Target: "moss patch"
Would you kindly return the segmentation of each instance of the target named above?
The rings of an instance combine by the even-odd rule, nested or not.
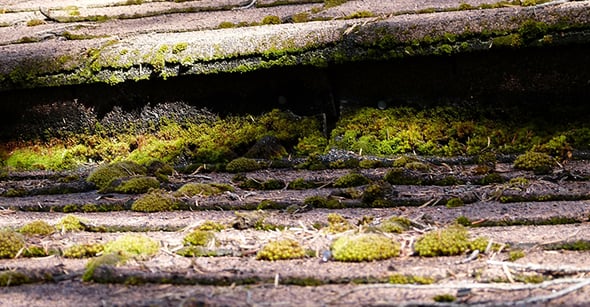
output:
[[[448,256],[461,254],[469,250],[473,250],[477,249],[484,252],[488,240],[484,238],[478,238],[474,240],[470,240],[468,231],[461,225],[453,225],[444,229],[433,231],[426,234],[419,238],[414,245],[414,249],[418,255],[431,257],[436,256]]]
[[[338,261],[347,261],[356,262],[380,260],[391,258],[399,255],[401,247],[400,244],[385,236],[373,233],[361,233],[359,234],[355,234],[345,235],[335,240],[332,245],[331,250],[334,259]]]
[[[294,259],[301,258],[305,256],[305,251],[302,247],[299,242],[292,239],[280,239],[267,243],[257,254],[255,259],[262,260],[268,260],[272,261],[279,260]]]
[[[25,245],[23,238],[17,233],[13,231],[4,230],[0,230],[0,258],[14,258]]]
[[[54,226],[50,225],[46,222],[41,220],[38,220],[27,223],[19,229],[19,232],[26,235],[35,235],[46,236],[51,234],[55,232],[56,230]]]
[[[165,191],[161,190],[153,190],[148,193],[142,196],[135,201],[131,206],[131,210],[135,211],[148,212],[152,212],[171,211],[179,209],[179,202]]]

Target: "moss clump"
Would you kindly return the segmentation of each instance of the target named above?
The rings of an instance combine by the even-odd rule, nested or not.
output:
[[[164,191],[162,190],[153,190],[148,193],[142,196],[135,201],[131,206],[131,210],[135,211],[146,212],[151,212],[172,211],[178,209],[179,206],[178,201]]]
[[[384,177],[384,180],[393,185],[422,185],[422,180],[404,168],[398,167],[394,167],[387,172]]]
[[[242,157],[233,160],[229,162],[226,166],[226,171],[231,172],[229,173],[248,172],[258,170],[262,168],[262,167],[256,160],[249,158]]]
[[[102,253],[104,249],[104,245],[99,243],[91,243],[89,244],[78,244],[71,246],[64,250],[63,257],[68,258],[83,258],[94,257],[100,253]]]
[[[435,282],[435,279],[431,277],[423,276],[408,275],[398,274],[393,274],[388,278],[389,283],[394,284],[423,284],[421,285],[431,284]]]
[[[197,195],[204,196],[208,196],[220,194],[226,191],[234,191],[234,189],[231,185],[227,184],[222,184],[214,183],[210,184],[200,183],[187,183],[181,187],[173,193],[174,196],[179,197],[185,196],[186,197],[191,197]]]
[[[296,23],[300,23],[309,21],[310,17],[309,13],[305,12],[300,12],[302,13],[297,13],[291,16],[293,22]]]
[[[82,276],[82,280],[86,282],[92,281],[94,278],[94,273],[97,268],[103,266],[115,266],[124,263],[128,258],[120,253],[108,253],[101,256],[97,258],[92,259],[87,263],[86,268]]]
[[[14,270],[10,270],[8,271],[0,272],[0,287],[4,287],[15,286],[23,284],[26,284],[30,282],[30,280],[29,276],[25,273],[18,271]]]
[[[508,261],[515,261],[521,258],[525,257],[525,255],[524,251],[520,249],[515,249],[517,250],[511,250],[509,253]]]
[[[236,28],[238,26],[235,23],[226,21],[223,21],[218,24],[217,28],[222,29],[232,28]]]
[[[590,241],[588,240],[579,240],[575,241],[569,242],[550,244],[546,245],[544,247],[545,250],[561,250],[582,251],[589,251],[590,249]]]
[[[456,298],[454,295],[450,294],[442,294],[438,295],[435,295],[432,299],[436,302],[442,303],[449,302],[453,302],[457,299]]]
[[[459,216],[456,220],[457,224],[467,227],[472,225],[472,222],[467,217],[463,216]]]
[[[220,231],[225,229],[226,228],[223,224],[213,221],[208,220],[199,225],[198,229],[204,231]]]
[[[277,190],[285,188],[286,185],[284,181],[279,179],[270,179],[262,183],[262,189],[267,190]]]
[[[490,173],[486,175],[480,180],[480,184],[485,185],[487,185],[495,183],[501,183],[505,182],[505,180],[500,174],[496,173]]]
[[[468,250],[476,250],[484,251],[487,245],[487,239],[483,238],[478,238],[473,241],[469,239],[468,231],[461,225],[452,225],[447,228],[427,233],[418,239],[414,246],[414,249],[418,255],[430,257],[437,256],[448,256],[461,254]]]
[[[120,179],[122,178],[140,175],[145,175],[147,171],[146,168],[136,163],[129,161],[124,161],[108,164],[104,164],[100,166],[90,173],[86,180],[87,182],[95,184],[99,190],[108,190],[114,180]]]
[[[391,233],[401,233],[405,231],[410,229],[411,225],[411,221],[408,219],[404,217],[403,217],[396,216],[389,218],[381,223],[380,223],[378,227],[381,231]]]
[[[325,8],[329,8],[333,7],[338,6],[347,2],[349,0],[324,0],[324,6]]]
[[[525,170],[529,170],[533,171],[538,174],[545,174],[550,173],[555,165],[555,160],[549,155],[545,153],[530,151],[518,156],[515,160],[513,164],[514,168]]]
[[[448,200],[447,199],[446,206],[447,208],[451,208],[460,207],[464,206],[464,203],[462,199],[457,197],[453,198],[452,198]]]
[[[156,254],[160,248],[159,242],[144,235],[134,234],[126,234],[111,242],[107,242],[104,246],[104,254],[116,253],[122,255],[127,258],[146,259]]]
[[[328,232],[333,233],[337,233],[346,231],[354,228],[354,226],[346,219],[341,215],[336,213],[331,213],[327,215],[328,227]]]
[[[273,261],[278,260],[295,259],[302,258],[306,255],[305,251],[302,247],[299,242],[291,239],[279,239],[281,240],[272,241],[266,244],[256,255],[256,259],[261,260],[268,260]]]
[[[184,237],[183,240],[184,244],[188,246],[206,246],[215,241],[215,236],[211,231],[207,231],[198,229],[196,229]]]
[[[280,24],[281,22],[281,18],[275,15],[269,15],[267,16],[266,16],[262,19],[261,24],[265,25],[276,24]]]
[[[333,186],[338,188],[342,188],[359,186],[367,184],[371,181],[363,175],[359,173],[355,172],[353,172],[339,178],[334,182]]]
[[[56,225],[56,227],[59,231],[64,232],[76,232],[85,230],[89,227],[87,225],[88,221],[71,214],[69,214],[60,219],[60,220]]]
[[[335,209],[344,208],[344,204],[343,204],[337,199],[331,197],[327,197],[321,196],[317,195],[319,196],[312,196],[308,197],[304,200],[303,204],[312,208],[322,208]]]
[[[99,190],[103,193],[114,192],[129,194],[139,194],[148,192],[151,189],[156,189],[160,187],[160,182],[155,177],[145,176],[135,176],[116,180],[111,181],[109,188]]]
[[[0,230],[0,258],[14,258],[25,245],[23,238],[17,233],[13,231],[4,230]]]
[[[296,178],[296,179],[289,183],[287,187],[288,189],[299,190],[311,189],[315,188],[319,185],[313,181],[304,179],[305,178]]]
[[[365,169],[371,169],[381,167],[383,166],[383,162],[378,160],[375,160],[366,159],[359,161],[359,167]]]
[[[380,260],[386,259],[398,256],[401,248],[399,243],[395,242],[386,236],[374,233],[362,233],[358,234],[351,234],[342,236],[334,241],[331,248],[333,258],[338,261],[358,262]]]
[[[37,235],[44,236],[49,235],[55,232],[57,230],[53,226],[48,224],[47,222],[41,220],[38,220],[27,223],[19,229],[19,232],[26,235]]]

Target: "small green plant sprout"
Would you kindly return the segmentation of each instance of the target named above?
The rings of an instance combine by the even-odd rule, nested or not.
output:
[[[131,206],[131,210],[135,211],[144,212],[153,212],[172,211],[178,209],[179,205],[177,200],[165,191],[158,189],[151,191],[137,199]]]
[[[446,207],[449,208],[461,207],[464,206],[464,203],[462,199],[457,197],[453,197],[455,198],[450,198],[446,203]]]
[[[51,234],[55,232],[56,231],[55,227],[42,220],[36,220],[26,224],[19,229],[19,232],[23,234],[32,236],[36,235],[41,236],[46,236]]]
[[[525,153],[518,156],[515,160],[513,164],[514,168],[519,169],[532,171],[537,174],[546,174],[551,173],[552,169],[556,164],[555,160],[548,154],[539,152],[530,151]]]
[[[267,260],[271,261],[303,258],[306,254],[305,251],[299,242],[295,240],[286,238],[288,239],[281,239],[269,242],[256,254],[256,259],[261,260]]]
[[[104,246],[104,254],[120,254],[127,258],[133,258],[141,260],[146,259],[156,254],[160,248],[159,242],[144,235],[136,234],[126,234],[113,241],[107,242]]]
[[[87,225],[88,221],[85,219],[80,218],[72,214],[69,214],[60,219],[60,220],[56,225],[56,229],[57,227],[58,231],[65,232],[76,232],[85,230],[89,227]]]
[[[262,167],[256,160],[249,158],[242,157],[233,160],[229,162],[226,166],[226,171],[231,173],[248,172],[258,170],[262,168]]]
[[[380,223],[378,227],[380,231],[391,233],[401,233],[405,231],[410,229],[411,225],[411,221],[408,219],[404,217],[395,216],[387,219],[381,223]]]
[[[513,262],[521,258],[525,257],[525,254],[523,250],[519,249],[514,249],[516,250],[511,250],[509,253],[508,260]]]
[[[172,194],[177,197],[190,197],[198,195],[203,196],[208,196],[220,194],[226,191],[232,192],[235,190],[232,186],[228,184],[214,183],[209,184],[205,183],[187,183],[180,188]]]
[[[183,241],[184,245],[189,246],[206,246],[215,245],[216,241],[215,236],[211,231],[197,229],[194,230],[184,237]]]
[[[390,238],[384,235],[375,233],[359,233],[355,234],[345,234],[334,241],[331,248],[333,258],[338,261],[353,262],[358,262],[380,260],[388,259],[399,255],[400,253],[401,247],[399,243],[395,242]]]
[[[73,245],[65,249],[63,253],[63,257],[68,258],[83,258],[94,257],[103,252],[104,248],[104,245],[99,243],[89,243],[87,244],[79,244]]]
[[[90,173],[86,180],[87,182],[95,184],[99,190],[108,189],[112,181],[122,178],[134,176],[139,175],[145,175],[147,171],[146,168],[136,163],[129,161],[122,161],[109,164],[104,164],[100,166]]]
[[[350,173],[345,175],[335,180],[333,186],[338,188],[342,188],[359,186],[367,184],[371,181],[363,175],[357,172],[352,172]]]
[[[459,255],[469,250],[474,250],[485,251],[488,240],[483,237],[478,238],[474,240],[469,240],[469,234],[465,227],[457,224],[455,224],[446,228],[433,231],[425,234],[417,240],[414,246],[414,250],[418,255],[427,257]]]
[[[327,231],[331,233],[338,233],[353,229],[354,227],[350,222],[341,215],[336,213],[330,213],[327,217],[328,223],[328,227]]]
[[[5,258],[13,258],[17,256],[25,246],[25,243],[21,235],[13,231],[5,230],[0,230],[0,259]]]

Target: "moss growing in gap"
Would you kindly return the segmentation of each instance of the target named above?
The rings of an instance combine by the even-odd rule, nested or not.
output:
[[[447,199],[446,206],[448,208],[453,208],[460,207],[464,206],[464,202],[461,198],[455,197],[456,198],[452,198],[448,200]]]
[[[291,239],[280,239],[267,243],[257,254],[255,259],[262,260],[268,260],[273,261],[278,260],[295,259],[302,258],[306,255],[305,251],[299,242],[295,240]]]
[[[211,231],[196,229],[191,232],[183,238],[183,243],[188,246],[207,246],[213,242],[215,241],[215,236]]]
[[[487,245],[487,239],[482,237],[474,240],[470,240],[468,231],[461,225],[453,225],[446,228],[429,232],[419,238],[414,245],[414,249],[418,255],[430,257],[439,256],[446,256],[459,255],[469,250],[479,250],[483,252]]]
[[[225,225],[214,221],[208,220],[199,225],[198,229],[204,231],[220,231],[225,229],[226,227]]]
[[[104,246],[104,254],[120,254],[127,258],[146,259],[156,254],[160,248],[159,242],[144,235],[136,234],[125,234],[113,241],[107,242]]]
[[[179,209],[179,202],[165,191],[163,190],[157,189],[153,190],[137,199],[131,206],[131,210],[135,211],[146,212],[150,212],[173,211]]]
[[[343,208],[346,206],[337,199],[332,197],[327,197],[321,196],[317,195],[319,196],[312,196],[308,197],[304,200],[303,204],[312,208],[319,208],[338,209]]]
[[[336,213],[331,213],[327,215],[328,226],[327,231],[331,233],[338,233],[353,229],[354,229],[354,226],[346,219],[341,215]]]
[[[394,284],[417,284],[421,285],[432,284],[435,282],[435,279],[431,277],[426,276],[410,275],[398,274],[394,274],[390,276],[389,275],[388,281],[389,283]]]
[[[63,253],[63,257],[68,258],[85,258],[94,257],[103,252],[104,248],[104,245],[99,243],[88,243],[86,244],[77,244],[69,247],[65,249]]]
[[[379,230],[384,231],[382,232],[397,233],[401,233],[405,231],[410,229],[411,225],[411,221],[407,218],[403,217],[395,216],[389,218],[382,222],[378,225]]]
[[[347,2],[349,0],[324,0],[324,6],[325,8],[329,8],[341,5]]]
[[[176,191],[173,194],[174,196],[179,197],[191,197],[197,195],[202,196],[206,196],[217,195],[227,191],[233,192],[235,190],[230,184],[212,183],[208,184],[204,183],[186,183]]]
[[[104,164],[100,166],[90,173],[87,178],[87,182],[95,184],[100,190],[109,190],[111,183],[115,180],[127,177],[139,175],[146,175],[147,169],[144,167],[134,162],[128,161],[122,161],[109,164]]]
[[[90,227],[87,226],[88,221],[77,216],[70,214],[69,214],[60,219],[60,220],[56,225],[56,229],[57,227],[58,231],[65,232],[76,232],[86,230]]]
[[[341,188],[352,187],[364,185],[370,183],[369,179],[363,175],[357,172],[352,172],[336,179],[333,185],[334,187]]]
[[[231,173],[248,172],[258,170],[262,168],[262,164],[261,166],[255,159],[241,157],[233,160],[229,162],[226,166],[226,171],[230,172]]]
[[[509,253],[508,260],[513,262],[526,256],[523,250],[519,249],[514,249],[516,250],[511,250]]]
[[[356,262],[380,260],[388,259],[399,255],[401,248],[400,244],[394,241],[388,237],[380,234],[372,233],[361,233],[357,234],[351,234],[345,235],[335,240],[332,245],[331,248],[333,258],[338,261]]]
[[[5,230],[0,230],[0,259],[5,258],[14,258],[21,250],[21,249],[25,247],[25,242],[21,235],[13,231]]]
[[[281,18],[275,15],[269,15],[267,16],[266,16],[262,19],[261,24],[264,25],[280,24],[281,22]]]
[[[26,235],[33,235],[46,236],[52,234],[56,231],[55,227],[42,220],[36,220],[26,224],[19,229],[19,232]]]
[[[546,174],[551,173],[552,169],[556,164],[554,159],[549,155],[545,153],[530,151],[525,153],[518,156],[515,160],[513,164],[514,168],[525,170],[530,170],[537,174]]]

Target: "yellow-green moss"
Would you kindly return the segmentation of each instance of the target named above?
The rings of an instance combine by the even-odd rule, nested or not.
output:
[[[308,197],[304,200],[303,204],[312,208],[321,208],[336,209],[343,208],[344,206],[338,199],[331,197],[327,197],[316,195],[318,196],[312,196]]]
[[[390,218],[389,218],[379,224],[378,227],[381,231],[385,232],[394,233],[401,233],[405,231],[410,229],[411,225],[411,221],[408,219],[404,217],[395,216]]]
[[[146,259],[156,254],[160,248],[159,242],[144,235],[136,234],[127,234],[121,236],[115,240],[104,244],[104,254],[117,253],[129,258]]]
[[[303,258],[305,255],[305,251],[302,247],[299,242],[292,239],[279,239],[281,240],[272,241],[266,244],[256,255],[256,259],[261,260],[271,260],[269,261],[292,259]]]
[[[349,0],[324,0],[324,6],[325,8],[329,8],[333,7],[338,6],[347,2]]]
[[[214,221],[207,220],[200,225],[199,225],[198,229],[204,231],[220,231],[225,229],[226,227],[225,225]]]
[[[207,196],[215,195],[220,194],[226,191],[234,191],[233,187],[227,184],[220,184],[212,183],[214,184],[198,183],[187,183],[174,192],[174,196],[179,197],[185,196],[186,197],[191,197],[196,195]]]
[[[256,160],[248,158],[241,157],[233,160],[229,162],[226,166],[226,171],[231,172],[229,173],[248,172],[258,170],[262,168],[262,167]]]
[[[84,272],[82,276],[82,280],[86,282],[92,281],[94,277],[94,273],[96,269],[101,266],[116,266],[124,263],[128,258],[120,253],[108,253],[102,255],[99,257],[89,260],[87,264]]]
[[[15,286],[28,283],[30,282],[30,278],[29,277],[26,273],[15,270],[10,270],[6,271],[0,272],[0,287],[4,287]]]
[[[24,234],[27,235],[37,235],[44,236],[49,235],[55,232],[56,231],[55,227],[42,220],[37,220],[28,223],[23,226],[19,229],[19,232]]]
[[[374,233],[360,233],[358,234],[350,234],[342,236],[334,241],[331,248],[333,258],[338,261],[345,261],[356,262],[380,260],[386,259],[398,256],[401,248],[400,244],[394,241],[386,236]]]
[[[302,13],[297,13],[295,14],[291,17],[294,23],[299,23],[306,22],[310,20],[310,16],[309,13],[305,12],[300,12]]]
[[[328,225],[328,232],[333,233],[337,233],[346,231],[354,228],[354,226],[346,219],[341,215],[337,213],[329,213],[327,217]]]
[[[65,249],[63,253],[63,257],[68,258],[83,258],[94,257],[98,254],[103,252],[104,248],[104,245],[99,243],[91,243],[87,244],[77,244],[69,247]]]
[[[170,211],[177,210],[179,206],[178,201],[164,190],[157,189],[151,191],[137,199],[131,206],[131,210],[135,211],[146,212],[153,212]]]
[[[280,24],[281,22],[281,18],[275,15],[269,15],[267,16],[266,16],[262,19],[261,24],[265,25],[274,24]]]
[[[60,219],[60,220],[55,227],[59,230],[57,231],[66,232],[75,232],[79,231],[86,230],[88,226],[86,225],[88,222],[87,220],[83,219],[71,214],[69,214]]]
[[[436,302],[443,303],[447,302],[446,303],[454,302],[456,299],[456,297],[454,295],[450,294],[440,294],[434,296],[433,299]]]
[[[414,249],[418,255],[430,257],[437,256],[447,256],[458,255],[470,250],[476,250],[485,251],[488,240],[482,237],[470,241],[468,232],[462,225],[453,225],[446,228],[429,232],[420,237],[416,242],[414,246]]]
[[[96,185],[100,189],[108,189],[112,181],[122,178],[139,175],[145,175],[147,171],[146,168],[136,163],[129,161],[123,161],[108,164],[104,164],[98,167],[89,174],[87,181]]]
[[[447,200],[446,205],[447,208],[451,208],[460,207],[464,206],[464,203],[462,199],[457,197],[453,197],[455,198],[449,198],[451,199]]]
[[[435,279],[431,277],[426,276],[410,275],[398,274],[394,274],[390,276],[389,275],[388,281],[392,284],[423,284],[421,285],[429,284],[433,284],[435,281]]]
[[[525,254],[523,250],[520,249],[510,250],[508,260],[511,261],[515,261],[521,258],[525,257]]]
[[[118,182],[112,189],[114,192],[130,194],[138,194],[145,193],[152,189],[156,189],[160,187],[160,182],[155,177],[145,176],[133,176],[133,177],[121,179],[119,183],[118,180],[111,181],[111,186],[114,182]],[[109,189],[101,189],[101,192],[108,192]]]
[[[232,22],[224,21],[218,24],[217,28],[221,29],[228,28],[234,28],[239,26]]]
[[[201,246],[207,246],[211,242],[215,240],[215,235],[210,231],[209,231],[198,229],[194,230],[183,238],[184,245]]]
[[[32,19],[27,22],[27,26],[32,27],[32,26],[36,26],[41,25],[46,23],[42,20],[38,19]]]
[[[513,166],[518,169],[535,171],[535,173],[542,174],[550,173],[556,164],[554,159],[548,154],[539,152],[530,151],[525,153],[518,156],[515,160]]]
[[[316,187],[318,186],[314,181],[303,179],[305,178],[297,178],[288,184],[288,189],[299,190],[311,189]]]
[[[361,174],[356,172],[352,172],[336,179],[333,185],[335,187],[340,188],[353,187],[367,184],[371,181],[368,178]]]
[[[14,258],[25,245],[23,238],[17,233],[13,231],[5,230],[0,230],[0,258]]]

